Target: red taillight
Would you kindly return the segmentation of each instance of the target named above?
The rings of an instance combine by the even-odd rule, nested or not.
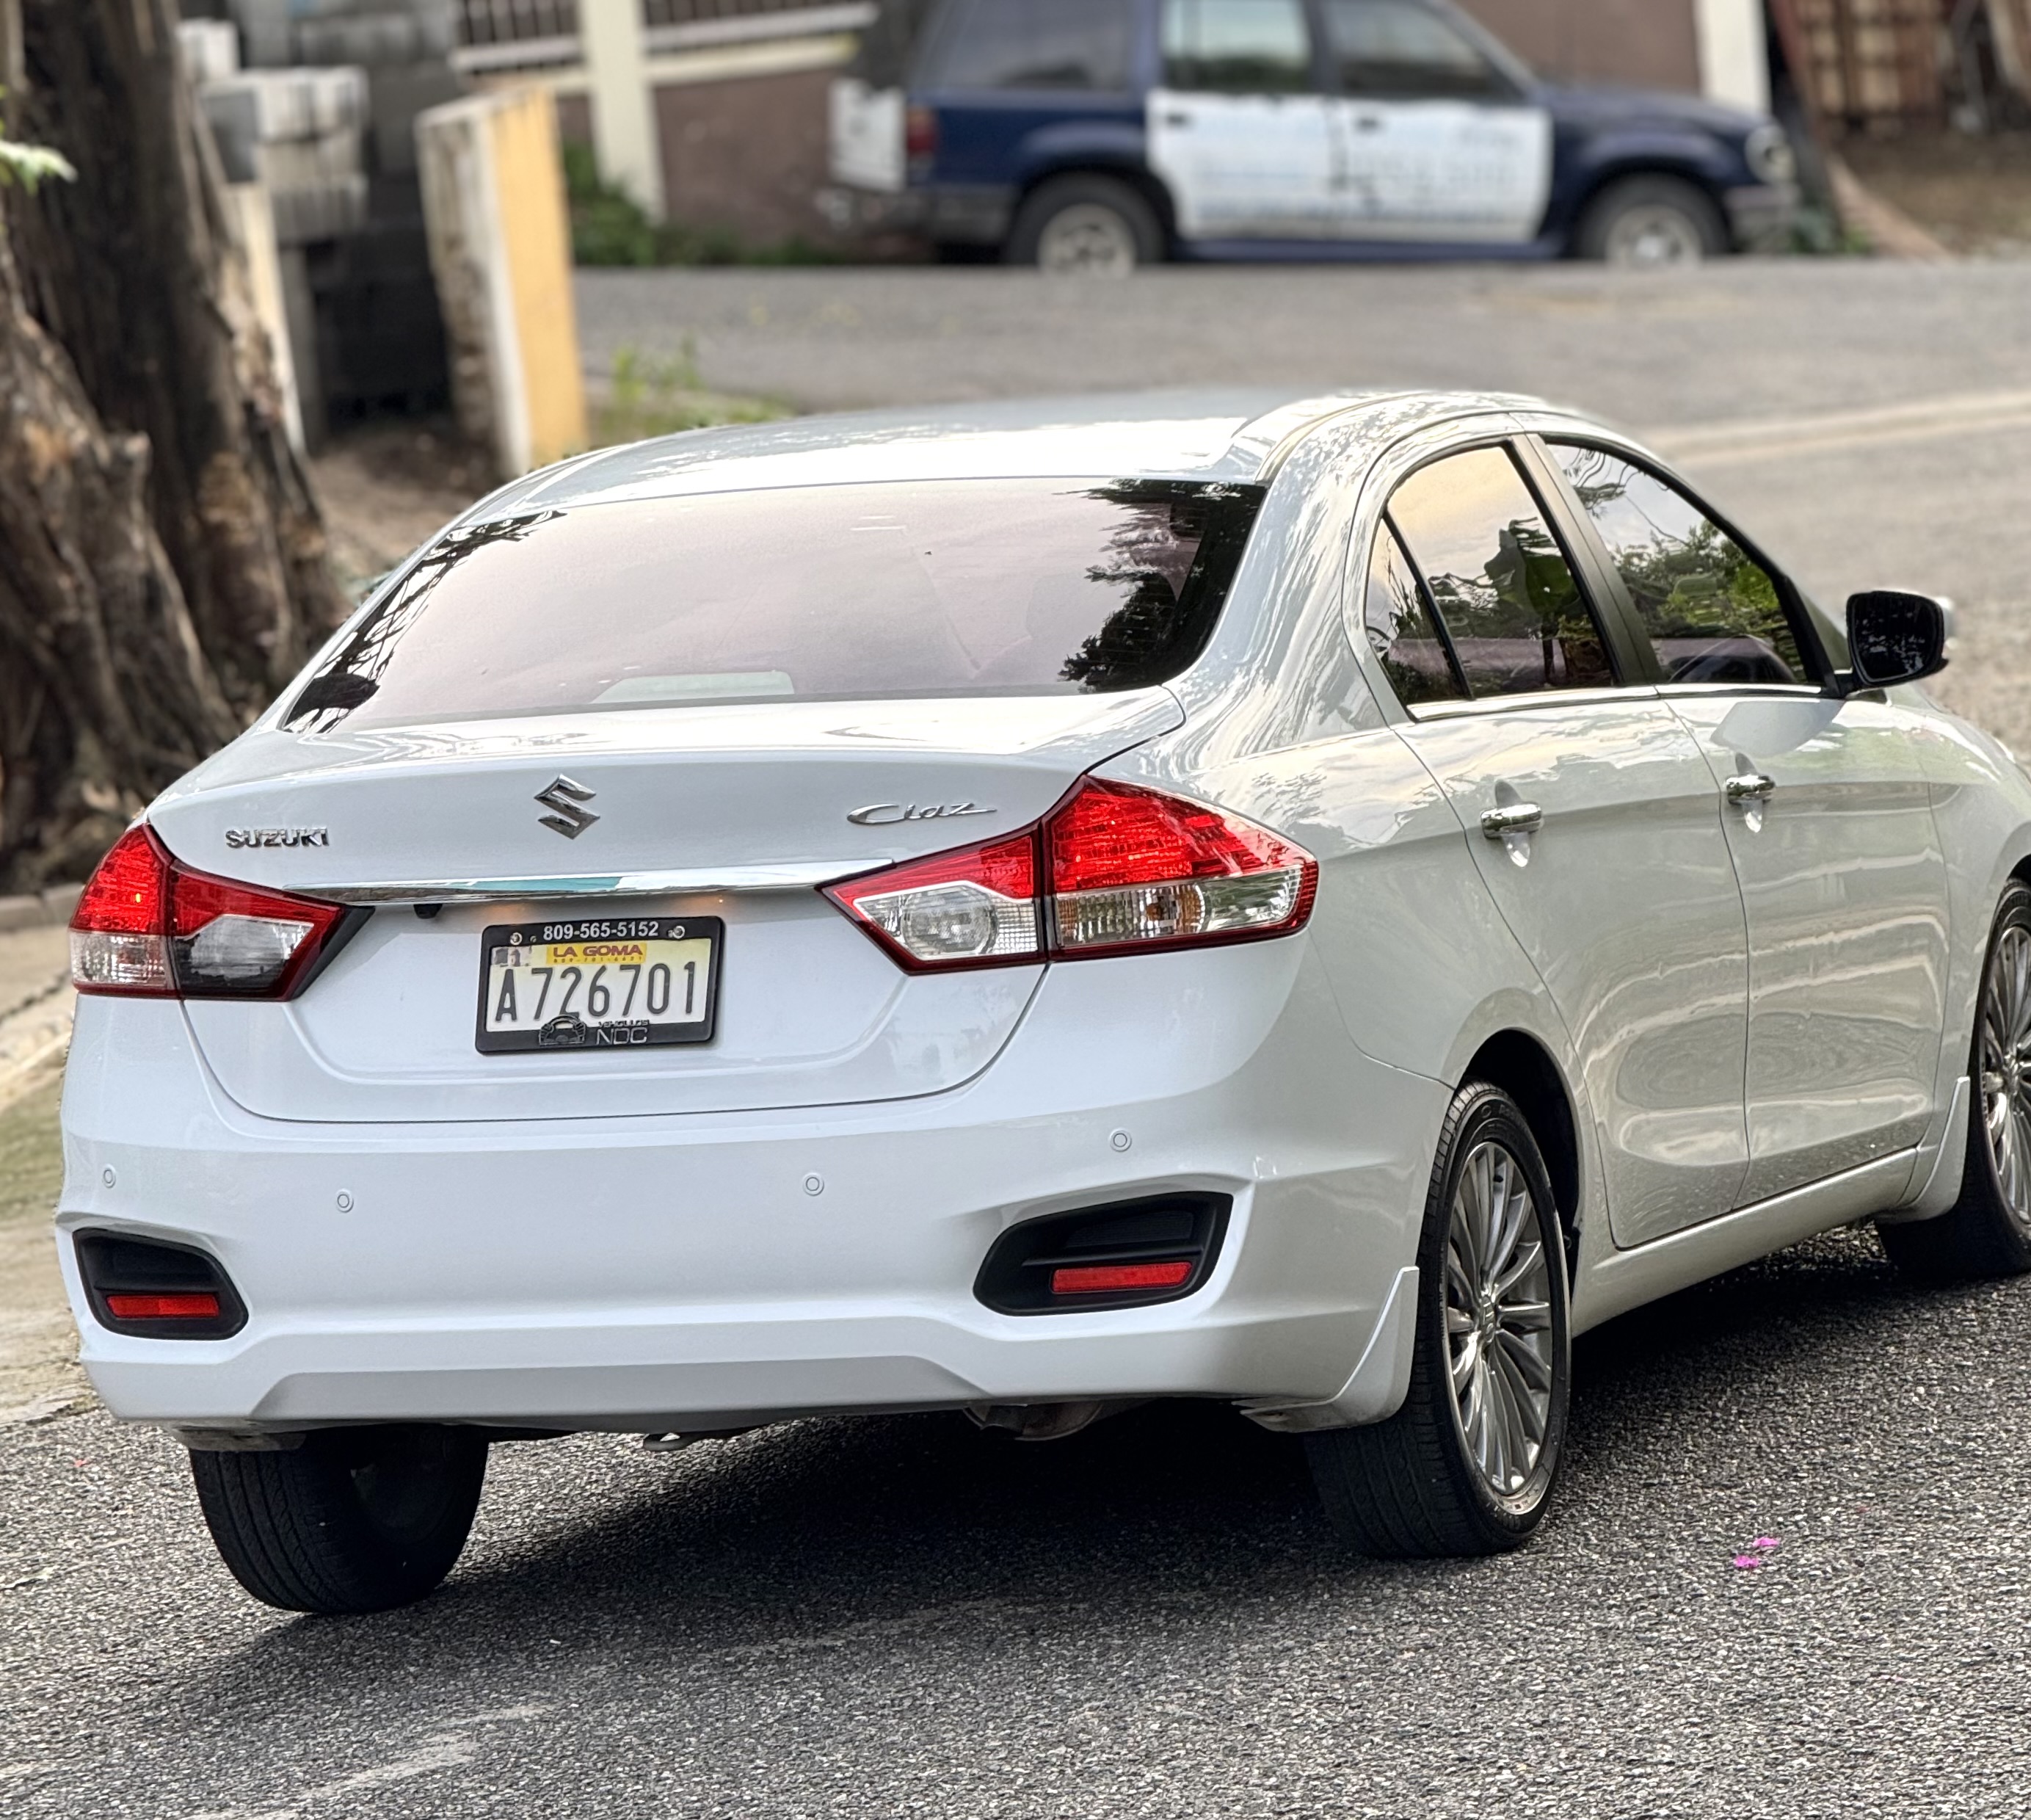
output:
[[[934,108],[915,105],[907,110],[905,126],[905,147],[907,157],[913,162],[929,162],[936,158],[940,142],[939,117]]]
[[[182,867],[145,824],[130,830],[107,855],[86,887],[71,923],[72,978],[80,992],[136,995],[281,998],[289,996],[347,916],[344,908],[225,880]]]
[[[1087,778],[1043,822],[1002,840],[907,863],[826,889],[829,895],[912,970],[998,964],[1268,937],[1294,932],[1307,920],[1317,887],[1317,863],[1301,848],[1255,824],[1205,806],[1134,786]]]
[[[221,1312],[219,1296],[210,1292],[143,1293],[109,1293],[105,1300],[109,1313],[121,1320],[186,1319],[216,1321]]]
[[[1049,856],[1054,946],[1070,953],[1283,933],[1302,925],[1308,916],[1317,877],[1316,863],[1300,848],[1254,824],[1201,805],[1134,787],[1090,779],[1045,822],[1045,834]]]
[[[70,927],[73,979],[79,990],[159,995],[173,994],[167,936],[170,860],[145,825],[132,827],[106,855],[82,893]]]
[[[1112,1293],[1175,1288],[1186,1283],[1195,1267],[1194,1260],[1187,1259],[1163,1262],[1056,1268],[1053,1272],[1051,1285],[1053,1295]]]
[[[908,966],[980,964],[1035,957],[1040,949],[1035,837],[1033,832],[907,863],[829,889],[828,893]]]

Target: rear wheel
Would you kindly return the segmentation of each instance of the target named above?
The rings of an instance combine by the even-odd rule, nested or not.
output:
[[[2003,894],[1992,925],[1969,1065],[1972,1101],[1961,1195],[1952,1209],[1936,1218],[1915,1222],[1884,1221],[1877,1229],[1886,1251],[1901,1268],[1924,1281],[2004,1276],[2031,1272],[2031,888],[2013,880]]]
[[[1685,180],[1660,175],[1638,175],[1609,184],[1586,205],[1576,233],[1574,247],[1579,256],[1631,269],[1658,269],[1694,266],[1727,252],[1727,234],[1718,209],[1706,192]]]
[[[192,1453],[192,1466],[202,1509],[218,1552],[240,1584],[256,1598],[282,1609],[318,1613],[365,1613],[411,1603],[432,1591],[451,1570],[464,1546],[476,1509],[486,1464],[486,1441],[476,1430],[435,1427],[391,1427],[315,1431],[293,1452]]]
[[[1555,1200],[1539,1149],[1516,1103],[1493,1085],[1467,1083],[1448,1110],[1432,1179],[1420,1251],[1418,1323],[1410,1391],[1399,1412],[1384,1423],[1307,1436],[1307,1454],[1328,1515],[1355,1548],[1377,1557],[1476,1556],[1518,1546],[1539,1524],[1562,1464],[1570,1389],[1570,1353],[1563,1239]]]
[[[1138,191],[1123,181],[1103,176],[1074,175],[1045,181],[1025,200],[1019,211],[1003,256],[1009,264],[1032,265],[1049,272],[1110,277],[1126,275],[1139,266],[1160,262],[1164,255],[1164,236],[1155,212]]]

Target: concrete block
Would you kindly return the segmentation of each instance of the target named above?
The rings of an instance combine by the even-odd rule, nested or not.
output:
[[[282,247],[298,247],[353,234],[365,225],[367,218],[367,181],[362,173],[271,192],[277,243]]]
[[[232,23],[225,21],[192,20],[181,22],[177,28],[179,50],[184,69],[191,80],[199,84],[219,80],[238,73],[240,67],[239,34]]]
[[[416,168],[416,128],[419,114],[459,99],[466,91],[463,80],[446,62],[439,61],[402,67],[381,67],[372,70],[370,84],[373,168],[385,175],[410,171]]]
[[[462,427],[489,445],[503,474],[516,476],[585,446],[587,428],[574,313],[569,236],[553,100],[546,89],[531,87],[479,95],[428,111],[416,123],[432,266],[442,304],[454,399]]]

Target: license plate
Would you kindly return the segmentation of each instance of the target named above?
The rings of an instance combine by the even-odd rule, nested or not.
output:
[[[708,1042],[713,1037],[724,923],[716,917],[586,919],[493,926],[483,934],[477,1047],[483,1053],[613,1050]]]

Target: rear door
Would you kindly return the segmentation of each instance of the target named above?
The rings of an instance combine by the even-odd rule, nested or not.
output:
[[[1553,143],[1551,117],[1463,22],[1418,0],[1321,0],[1327,56],[1340,98],[1331,105],[1336,163],[1335,232],[1344,237],[1497,244],[1528,242],[1539,233],[1551,193]]]
[[[1332,103],[1321,91],[1306,0],[1163,0],[1161,82],[1148,96],[1148,159],[1173,197],[1179,234],[1187,241],[1247,238],[1321,238],[1331,234],[1336,152]]]
[[[1746,1097],[1751,1162],[1739,1199],[1753,1203],[1917,1144],[1932,1119],[1943,1019],[1949,938],[1946,867],[1921,762],[1917,719],[1885,696],[1834,699],[1820,688],[1823,661],[1792,585],[1678,483],[1612,449],[1560,441],[1548,449],[1602,539],[1639,625],[1664,699],[1694,735],[1727,802],[1723,821],[1746,906],[1752,957]]]
[[[1627,1246],[1728,1211],[1748,1160],[1742,1102],[1747,990],[1743,908],[1720,825],[1720,789],[1687,729],[1650,687],[1627,681],[1632,666],[1619,619],[1601,617],[1543,499],[1548,479],[1526,454],[1495,443],[1444,457],[1412,473],[1395,492],[1370,560],[1363,633],[1411,719],[1401,733],[1448,793],[1488,889],[1565,1020],[1601,1131],[1612,1233]]]

